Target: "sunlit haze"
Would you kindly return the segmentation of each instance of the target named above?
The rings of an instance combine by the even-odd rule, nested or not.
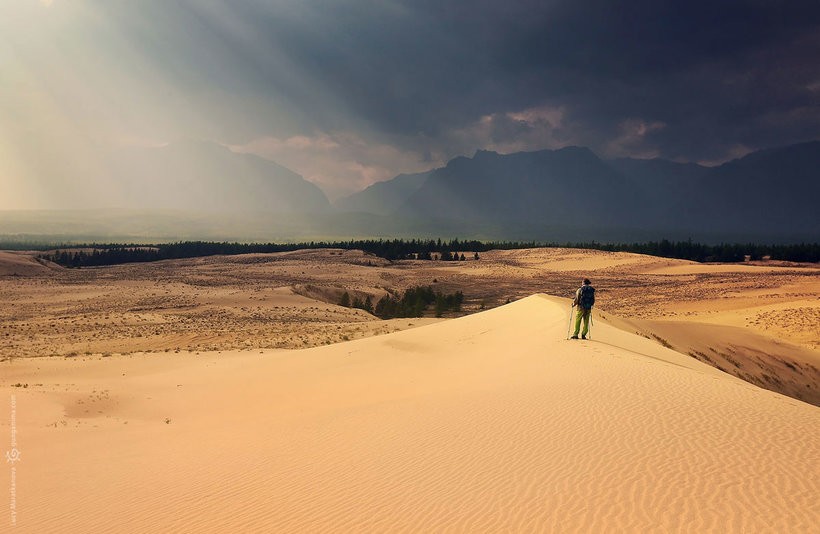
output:
[[[122,150],[197,139],[270,159],[315,183],[332,200],[403,173],[426,171],[483,148],[503,153],[578,145],[589,147],[603,157],[654,157],[716,164],[758,149],[814,139],[820,130],[819,10],[813,2],[795,2],[783,7],[738,1],[719,6],[671,2],[454,2],[382,1],[316,2],[191,0],[115,2],[104,0],[0,0],[0,209],[127,206],[131,189],[112,162]]]

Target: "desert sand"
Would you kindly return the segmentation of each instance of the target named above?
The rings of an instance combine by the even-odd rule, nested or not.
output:
[[[598,320],[591,341],[566,340],[568,301],[537,294],[490,310],[414,329],[303,350],[272,349],[215,353],[137,353],[125,356],[74,358],[16,358],[3,364],[3,394],[15,397],[18,461],[16,465],[16,532],[606,532],[811,532],[820,519],[820,408],[752,385],[653,341]],[[0,478],[4,488],[10,484],[9,465]]]
[[[22,252],[0,252],[0,390],[7,408],[0,410],[0,430],[8,457],[0,479],[12,502],[4,522],[16,532],[670,532],[810,532],[820,521],[820,268],[815,265],[708,265],[629,254],[560,249],[489,251],[474,262],[387,261],[356,251],[324,250],[206,258],[77,270],[66,270]],[[336,304],[343,292],[374,299],[418,285],[465,293],[464,310],[442,317],[383,320]],[[585,275],[599,288],[591,340],[567,341],[569,297]]]
[[[51,356],[85,358],[147,352],[167,353],[314,347],[423,326],[438,321],[434,317],[382,321],[364,312],[337,306],[344,290],[363,299],[369,294],[374,302],[389,292],[398,293],[412,286],[429,285],[445,293],[461,290],[466,297],[462,312],[446,314],[445,319],[489,309],[540,292],[569,298],[585,276],[591,278],[598,291],[595,319],[606,318],[626,330],[644,336],[759,386],[820,406],[820,266],[789,264],[705,264],[633,254],[567,249],[489,251],[465,262],[388,261],[358,251],[308,250],[287,253],[221,256],[93,269],[71,270],[37,261],[31,253],[0,252],[0,359]]]

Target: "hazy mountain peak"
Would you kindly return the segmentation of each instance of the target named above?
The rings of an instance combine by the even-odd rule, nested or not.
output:
[[[225,146],[209,140],[193,139],[183,139],[158,147],[138,147],[112,153],[109,159],[111,174],[122,189],[122,206],[132,208],[156,208],[201,211],[248,211],[278,213],[327,211],[330,206],[322,190],[296,173],[274,162],[255,155],[235,153]]]
[[[764,161],[773,159],[778,160],[789,160],[795,158],[816,158],[820,157],[820,140],[806,142],[783,146],[775,147],[754,151],[740,158],[726,162],[720,167],[740,163],[748,163]]]
[[[372,184],[362,191],[353,194],[339,199],[333,204],[342,211],[371,213],[381,215],[391,215],[411,195],[420,188],[427,179],[431,172],[408,174],[401,174],[390,180]]]

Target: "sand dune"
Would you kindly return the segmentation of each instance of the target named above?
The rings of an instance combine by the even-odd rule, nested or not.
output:
[[[31,253],[0,250],[0,276],[25,277],[37,275],[48,274],[49,268],[45,265],[37,261]]]
[[[481,313],[402,332],[298,351],[155,354],[79,359],[16,359],[3,363],[3,392],[15,395],[18,445],[22,455],[16,474],[18,532],[390,532],[629,531],[810,532],[820,523],[820,408],[751,385],[652,341],[597,321],[591,341],[566,341],[567,301],[537,295]],[[5,434],[10,422],[5,409],[1,418]],[[4,469],[0,483],[8,487],[9,469]]]

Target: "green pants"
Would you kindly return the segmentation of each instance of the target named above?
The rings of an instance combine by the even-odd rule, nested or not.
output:
[[[581,326],[581,322],[583,318],[584,324],[583,333],[580,335],[585,336],[589,333],[589,325],[591,313],[591,309],[585,309],[580,306],[579,305],[576,314],[574,336],[578,337]]]

